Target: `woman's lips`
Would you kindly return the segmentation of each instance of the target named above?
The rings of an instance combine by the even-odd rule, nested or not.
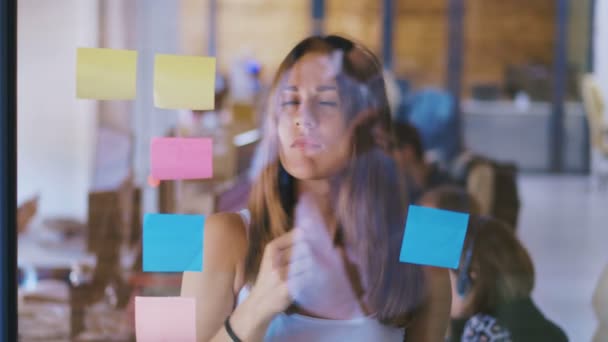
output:
[[[293,148],[301,149],[306,150],[315,150],[320,149],[322,148],[322,144],[317,143],[316,141],[310,138],[302,137],[295,139],[291,146]]]

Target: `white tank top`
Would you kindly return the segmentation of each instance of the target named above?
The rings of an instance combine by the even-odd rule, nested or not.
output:
[[[268,328],[264,341],[269,342],[281,341],[300,342],[318,341],[322,342],[345,341],[373,341],[400,342],[404,340],[404,329],[387,326],[382,324],[371,316],[345,320],[336,320],[316,318],[302,315],[297,313],[291,314],[279,313],[271,322]],[[237,300],[237,305],[246,299],[250,291],[249,286],[244,286],[239,292]],[[247,227],[249,226],[250,214],[248,210],[244,209],[239,212]]]

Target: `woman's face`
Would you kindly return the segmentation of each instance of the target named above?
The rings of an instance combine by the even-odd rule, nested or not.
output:
[[[340,66],[336,62],[337,58],[331,58],[329,54],[309,53],[300,58],[296,64],[285,75],[285,79],[280,82],[277,90],[278,98],[277,118],[279,145],[279,153],[282,166],[294,177],[300,179],[325,179],[335,174],[346,164],[350,151],[349,140],[345,121],[344,108],[339,95],[336,77],[340,71]]]

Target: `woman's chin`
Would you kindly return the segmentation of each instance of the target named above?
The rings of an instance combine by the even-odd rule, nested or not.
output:
[[[330,155],[326,154],[320,154],[313,157],[298,155],[290,155],[280,154],[280,159],[281,163],[287,172],[296,179],[307,180],[322,180],[331,178],[335,175],[347,164],[346,159],[343,155],[334,154]]]
[[[315,172],[309,168],[295,168],[291,170],[287,168],[286,167],[286,171],[293,177],[300,180],[314,180],[323,178],[319,176],[317,172]]]
[[[329,172],[324,172],[310,163],[287,163],[287,165],[283,164],[286,171],[293,177],[300,180],[316,180],[325,179],[330,176]]]

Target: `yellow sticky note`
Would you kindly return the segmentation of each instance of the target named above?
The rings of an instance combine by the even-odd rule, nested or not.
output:
[[[214,109],[214,98],[215,80],[216,60],[212,57],[184,56],[157,54],[155,57],[154,76],[154,105],[159,108],[168,109],[180,109],[209,110]]]
[[[76,72],[77,84],[77,98],[108,100],[120,100],[133,99],[136,94],[136,77],[137,51],[127,50],[121,50],[98,48],[77,48],[77,68]]]

